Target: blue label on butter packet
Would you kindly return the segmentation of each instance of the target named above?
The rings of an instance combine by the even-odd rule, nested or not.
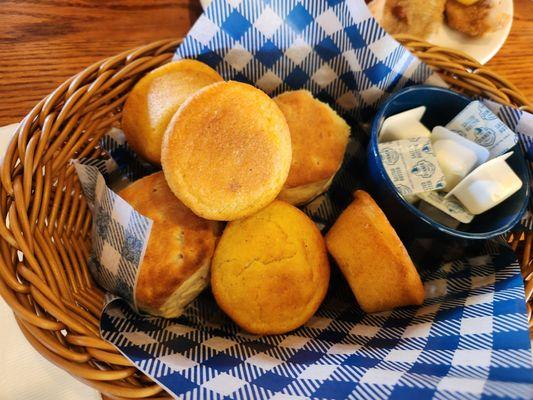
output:
[[[383,164],[390,178],[399,192],[403,195],[421,193],[441,189],[446,185],[444,176],[437,159],[433,151],[430,138],[421,137],[416,138],[380,143],[378,147]]]
[[[504,153],[516,145],[518,138],[516,134],[489,109],[479,101],[473,101],[450,122],[445,127],[488,149],[490,153],[490,159],[494,158]]]

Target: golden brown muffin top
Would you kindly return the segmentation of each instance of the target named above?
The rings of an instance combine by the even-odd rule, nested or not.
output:
[[[284,117],[276,104],[264,92],[247,84],[232,81],[213,84],[199,91],[186,101],[173,118],[165,134],[162,149],[162,165],[168,184],[177,197],[197,214],[205,218],[217,220],[232,220],[254,213],[268,204],[277,196],[285,181],[290,167],[291,153],[290,134]]]
[[[188,97],[200,89],[215,82],[222,81],[222,77],[214,70],[205,64],[194,60],[182,60],[166,64],[152,71],[143,77],[134,87],[128,97],[122,115],[122,126],[129,143],[135,151],[148,161],[155,164],[160,164],[161,152],[161,145],[164,132],[173,115]]]
[[[324,241],[320,232],[312,221],[301,211],[285,202],[275,201],[255,215],[229,223],[222,236],[213,258],[211,283],[213,292],[219,306],[240,326],[247,331],[258,334],[272,334],[283,333],[295,329],[304,323],[316,312],[326,293],[329,283],[329,266]]]
[[[299,90],[283,93],[274,99],[284,114],[288,124],[291,135],[292,153],[292,161],[290,170],[285,187],[291,188],[329,179],[339,168],[342,162],[350,133],[350,126],[328,105],[314,98],[311,93],[305,90]]]

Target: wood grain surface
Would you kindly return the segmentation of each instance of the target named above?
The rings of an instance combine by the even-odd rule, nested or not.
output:
[[[495,72],[506,78],[518,87],[530,100],[533,99],[533,0],[514,0],[514,17],[511,32],[506,43],[498,53],[487,65]]]
[[[184,36],[202,11],[197,0],[24,0],[6,1],[0,0],[0,125],[19,121],[32,107],[39,100],[48,94],[63,81],[96,61],[156,40]]]
[[[198,0],[20,0],[10,1],[0,0],[0,125],[17,122],[29,111],[35,103],[66,79],[96,61],[134,47],[159,39],[177,37],[185,34],[201,12]],[[511,35],[501,51],[489,64],[497,73],[507,78],[523,91],[528,97],[533,98],[533,46],[533,0],[515,0],[515,16]]]
[[[19,121],[29,111],[36,102],[49,93],[64,80],[96,61],[128,49],[160,39],[184,36],[201,12],[198,0],[18,0],[9,1],[0,0],[0,126]],[[507,78],[523,91],[529,98],[533,97],[533,0],[515,0],[515,12],[512,30],[507,42],[495,58],[488,64],[495,72]]]

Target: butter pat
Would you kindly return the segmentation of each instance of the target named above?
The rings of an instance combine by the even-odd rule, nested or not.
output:
[[[457,185],[475,166],[477,159],[474,153],[469,149],[452,140],[446,139],[436,141],[433,145],[434,151],[446,179],[446,185],[443,190],[448,191]]]
[[[449,139],[454,141],[471,150],[475,153],[477,158],[476,167],[484,163],[489,159],[490,153],[488,149],[466,138],[461,135],[446,128],[441,126],[435,126],[432,131],[432,141],[434,142],[438,140]]]
[[[504,153],[516,145],[518,141],[517,135],[498,118],[495,114],[479,101],[474,101],[459,113],[451,122],[446,125],[447,128],[458,133],[468,139],[487,149],[490,153],[490,158],[494,158]]]
[[[383,123],[379,137],[379,142],[388,142],[396,140],[401,140],[420,137],[429,137],[431,133],[420,121],[426,110],[426,106],[422,106],[388,117]]]
[[[446,197],[453,195],[466,207],[471,214],[478,215],[496,206],[514,194],[521,188],[523,183],[505,161],[513,153],[511,152],[495,158],[485,163],[478,167],[463,179]]]
[[[442,189],[446,184],[445,178],[432,148],[430,138],[418,138],[381,143],[378,146],[380,157],[386,172],[400,194],[405,198],[406,196],[423,192]]]
[[[432,135],[433,149],[446,178],[446,187],[442,190],[447,191],[452,189],[471,171],[477,166],[485,162],[489,156],[489,151],[485,148],[473,142],[466,139],[458,134],[438,125],[433,130]]]

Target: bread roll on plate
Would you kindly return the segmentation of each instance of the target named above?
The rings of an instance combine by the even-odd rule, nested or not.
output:
[[[500,11],[501,0],[487,0],[469,1],[463,0],[461,1],[451,0],[446,1],[446,17],[448,25],[452,28],[467,35],[474,37],[478,37],[486,33],[496,31],[502,29],[508,23],[511,16]]]
[[[175,112],[188,97],[200,89],[215,82],[222,81],[222,77],[214,70],[205,64],[194,60],[182,60],[166,64],[152,71],[143,77],[133,88],[126,101],[122,115],[122,127],[129,144],[141,157],[154,164],[160,164],[162,138],[167,126]]]
[[[417,271],[405,248],[384,214],[368,193],[358,190],[355,194],[355,199],[341,215],[327,234],[326,238],[327,248],[336,261],[354,293],[357,300],[362,309],[367,312],[378,312],[392,309],[396,307],[411,305],[420,305],[424,299],[424,288]]]
[[[297,205],[305,204],[328,189],[343,160],[350,133],[350,127],[330,106],[314,98],[310,92],[305,90],[299,90],[283,93],[274,99],[284,114],[288,124],[291,135],[292,153],[292,161],[290,170],[287,180],[279,198],[292,204]]]
[[[277,197],[288,175],[291,159],[290,133],[285,118],[274,101],[263,92],[247,84],[232,81],[213,84],[199,91],[188,99],[174,116],[165,134],[162,149],[162,167],[170,188],[181,201],[198,215],[207,219],[227,221],[251,215],[266,206]]]
[[[146,250],[139,272],[135,293],[136,303],[140,309],[151,314],[168,318],[177,317],[182,314],[185,307],[208,285],[211,260],[220,228],[219,223],[205,220],[195,215],[178,200],[169,189],[161,171],[136,181],[118,193],[137,211],[154,221]]]
[[[443,20],[444,9],[447,0],[372,0],[368,6],[373,15],[389,34],[408,34],[419,37],[424,38],[437,30]]]
[[[211,282],[213,293],[218,304],[240,327],[253,334],[281,334],[297,328],[306,322],[317,310],[326,294],[329,283],[330,270],[324,242],[320,232],[312,221],[303,212],[287,203],[279,201],[275,201],[255,215],[228,223],[213,257]]]

